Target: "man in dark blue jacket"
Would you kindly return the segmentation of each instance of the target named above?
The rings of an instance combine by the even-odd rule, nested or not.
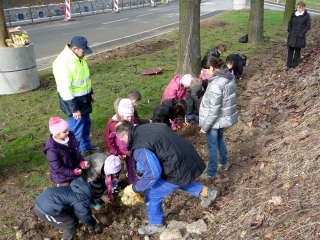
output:
[[[72,216],[73,212],[78,217],[80,221],[88,226],[93,228],[94,232],[98,234],[102,233],[101,227],[99,223],[91,213],[90,208],[90,204],[96,204],[93,191],[91,189],[89,184],[81,177],[79,177],[71,182],[70,186],[48,188],[36,198],[35,205],[35,214],[42,220],[63,232],[63,240],[72,240],[77,226],[75,219]]]
[[[128,144],[127,147],[143,174],[136,184],[127,186],[123,192],[130,197],[135,197],[140,192],[145,191],[145,199],[148,216],[149,225],[140,228],[137,233],[150,235],[165,230],[164,217],[162,203],[163,198],[178,189],[182,190],[201,199],[201,207],[207,207],[217,197],[218,192],[194,181],[199,177],[204,170],[206,165],[197,152],[189,142],[179,136],[169,128],[166,124],[160,123],[155,123],[136,126],[132,126],[128,121],[122,121],[116,125],[116,133],[118,138]]]

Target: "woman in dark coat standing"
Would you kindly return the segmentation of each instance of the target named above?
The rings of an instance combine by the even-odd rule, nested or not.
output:
[[[293,13],[289,22],[288,27],[288,31],[289,33],[287,41],[288,50],[287,67],[288,68],[297,67],[299,63],[300,53],[302,47],[303,49],[306,45],[306,39],[305,35],[310,28],[311,27],[311,23],[310,16],[305,9],[306,5],[303,1],[301,1],[296,5],[296,9]]]

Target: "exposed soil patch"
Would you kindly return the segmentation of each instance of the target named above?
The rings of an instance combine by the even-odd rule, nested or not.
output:
[[[285,33],[277,40],[273,38],[271,50],[258,52],[251,60],[251,65],[244,70],[244,79],[237,82],[239,119],[239,123],[226,131],[225,137],[228,147],[231,166],[230,170],[221,174],[217,180],[199,181],[218,190],[222,193],[219,200],[205,209],[200,208],[198,199],[181,192],[176,192],[170,208],[167,197],[163,206],[167,223],[173,220],[190,223],[202,218],[207,223],[208,231],[200,235],[190,234],[188,239],[319,239],[320,234],[319,225],[319,192],[320,150],[319,145],[320,127],[319,122],[320,96],[320,39],[318,30],[320,26],[319,18],[312,18],[312,28],[307,35],[308,45],[302,52],[303,58],[297,68],[287,71],[277,63],[284,62],[287,54]],[[82,224],[78,230],[76,240],[85,239],[146,239],[137,235],[137,229],[146,223],[147,218],[144,205],[129,208],[122,205],[118,199],[103,209],[97,216],[105,226],[103,235],[93,235]],[[25,217],[31,216],[33,202],[23,199],[24,193],[33,191],[35,189],[20,189],[18,180],[12,175],[1,187],[7,191],[0,194],[1,204],[1,216],[11,216],[12,221],[18,226]],[[146,54],[174,45],[174,42],[167,42],[150,38],[150,44],[138,43],[101,54],[100,58],[115,59],[142,54]],[[59,232],[40,221],[35,223],[29,217],[18,232],[22,236],[17,239],[40,239],[44,236],[53,240],[61,239]],[[207,151],[205,137],[198,134],[197,124],[191,124],[178,132],[193,144],[203,158],[207,162]],[[0,219],[0,232],[12,230]],[[157,234],[147,239],[159,239],[159,234]],[[30,176],[31,172],[23,177]]]
[[[218,20],[213,20],[211,21],[201,21],[200,25],[201,29],[213,29],[219,27],[217,28],[222,27],[223,27],[229,24],[229,23],[224,21]]]
[[[175,46],[176,42],[163,39],[156,37],[158,38],[153,38],[136,43],[135,43],[114,49],[98,54],[94,55],[90,57],[90,61],[110,60],[114,60],[127,58],[144,55],[157,52]]]

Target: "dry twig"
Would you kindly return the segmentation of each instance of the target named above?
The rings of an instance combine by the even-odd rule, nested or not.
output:
[[[300,200],[299,185],[300,184],[296,184],[296,189],[297,203],[297,209],[300,210],[302,209],[302,206]]]
[[[8,189],[3,189],[0,193],[0,195],[6,192],[7,190]]]
[[[300,211],[291,212],[287,214],[282,218],[273,223],[261,236],[261,237],[267,232],[272,231],[272,229],[281,223],[290,218],[300,214],[301,213],[313,210],[320,209],[320,205],[318,206],[317,206],[309,208],[298,210]]]

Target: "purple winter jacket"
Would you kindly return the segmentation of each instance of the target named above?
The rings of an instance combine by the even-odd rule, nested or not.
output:
[[[69,137],[68,146],[59,143],[54,140],[51,135],[43,147],[43,151],[46,155],[47,160],[48,160],[50,168],[50,173],[51,181],[56,184],[62,183],[67,181],[71,181],[78,177],[72,173],[75,168],[80,168],[80,162],[84,160],[78,149],[78,144],[73,132],[69,132]]]

